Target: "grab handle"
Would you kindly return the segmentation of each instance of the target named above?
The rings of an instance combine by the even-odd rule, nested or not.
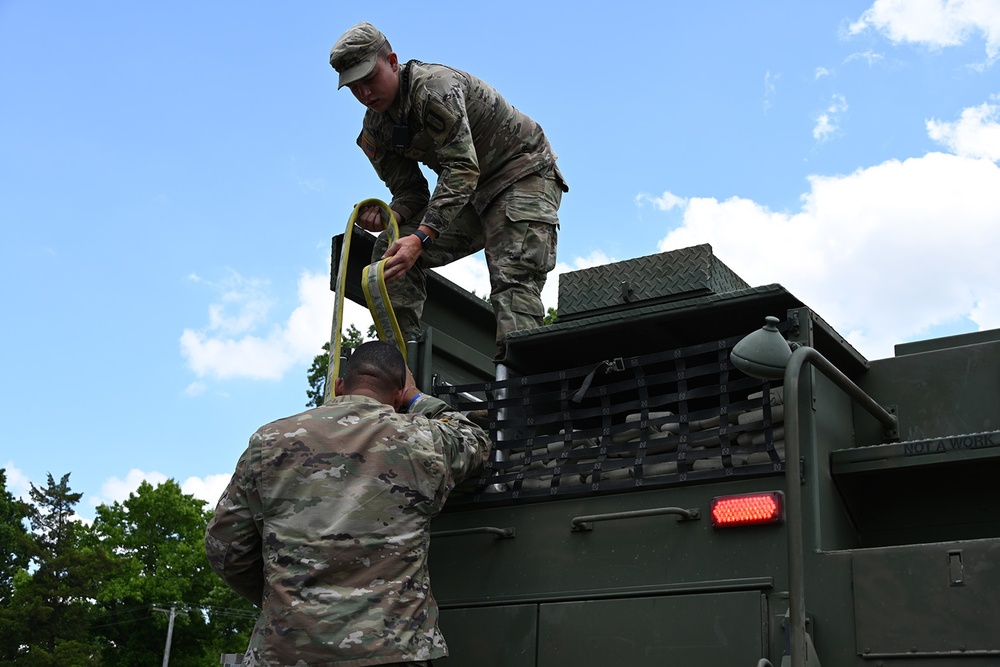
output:
[[[583,531],[589,531],[593,529],[592,522],[637,518],[651,516],[672,514],[678,516],[680,521],[698,520],[701,512],[696,508],[686,509],[678,507],[663,507],[640,510],[617,512],[594,515],[588,515],[576,517],[571,520],[571,530],[576,532]]]
[[[445,537],[451,537],[478,534],[492,534],[498,539],[510,539],[515,537],[515,529],[512,527],[499,528],[501,527],[482,526],[482,527],[441,531],[431,533],[431,538],[434,539]]]

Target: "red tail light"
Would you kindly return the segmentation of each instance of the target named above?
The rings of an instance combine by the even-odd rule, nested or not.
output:
[[[711,501],[710,506],[711,519],[713,527],[720,528],[755,525],[784,523],[784,500],[782,491],[766,492],[717,497]]]

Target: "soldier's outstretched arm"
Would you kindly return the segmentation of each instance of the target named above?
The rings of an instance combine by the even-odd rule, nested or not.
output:
[[[488,457],[492,442],[486,432],[462,413],[452,410],[448,404],[435,397],[421,393],[417,387],[411,372],[407,367],[406,384],[404,388],[402,411],[411,414],[419,414],[428,418],[436,440],[440,441],[446,457],[453,481],[457,483],[481,471],[483,465]]]
[[[250,446],[241,457],[231,481],[218,502],[215,513],[206,530],[205,543],[208,560],[215,573],[234,591],[257,606],[261,605],[264,583],[262,549],[262,538],[257,520],[260,516],[259,499],[249,474],[249,460],[253,447],[253,437]]]

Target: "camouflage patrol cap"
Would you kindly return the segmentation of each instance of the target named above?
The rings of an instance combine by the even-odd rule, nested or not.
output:
[[[339,80],[338,89],[350,84],[369,75],[375,67],[378,51],[387,41],[386,37],[370,23],[362,22],[350,28],[339,38],[332,48],[330,54],[330,64],[339,74]]]

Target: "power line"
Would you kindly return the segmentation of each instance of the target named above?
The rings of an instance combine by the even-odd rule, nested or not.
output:
[[[130,613],[134,611],[145,610],[151,609],[154,605],[152,604],[145,604],[143,605],[134,606],[121,609],[116,609],[93,615],[93,618],[98,619],[109,616],[113,616]]]
[[[94,624],[88,626],[90,630],[100,629],[149,620],[153,619],[149,611],[155,610],[156,604],[146,604],[103,612],[92,616],[93,620],[98,621],[113,618],[117,619],[110,622]],[[258,611],[238,608],[193,604],[174,602],[172,606],[189,611],[198,610],[206,616],[215,616],[246,620],[257,619]]]

